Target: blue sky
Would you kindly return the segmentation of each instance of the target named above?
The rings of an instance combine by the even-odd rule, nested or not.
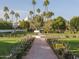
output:
[[[53,11],[55,13],[54,17],[61,16],[63,16],[65,19],[70,20],[68,19],[72,18],[72,16],[79,16],[79,0],[50,0],[49,10]],[[11,9],[17,11],[21,14],[21,18],[23,19],[24,18],[28,15],[28,11],[31,10],[32,10],[32,5],[31,0],[0,0],[0,16],[2,16],[2,10],[4,6],[7,6]],[[44,10],[43,1],[44,0],[35,0],[37,1],[36,8],[41,8],[39,9]]]

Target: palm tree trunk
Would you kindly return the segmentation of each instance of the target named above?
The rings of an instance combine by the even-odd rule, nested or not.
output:
[[[13,15],[12,17],[12,22],[13,20]]]
[[[7,17],[6,20],[7,22]]]
[[[16,23],[18,20],[18,16],[16,19]]]
[[[47,7],[45,5],[45,12],[47,12],[47,9],[46,11]]]
[[[60,34],[60,28],[58,26],[58,31]]]
[[[11,20],[13,23],[13,16],[12,14]]]
[[[33,5],[33,6],[34,16],[35,14],[35,5]]]
[[[46,6],[46,12],[48,12],[48,6]]]
[[[48,6],[45,6],[45,12],[48,12]]]
[[[45,11],[47,14],[48,10],[48,7],[46,5],[45,7]],[[48,18],[45,16],[45,20],[46,22]]]

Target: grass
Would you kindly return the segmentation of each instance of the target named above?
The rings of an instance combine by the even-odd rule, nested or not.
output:
[[[68,44],[69,45],[69,49],[72,50],[78,50],[79,48],[79,38],[67,38],[65,39],[60,39],[60,41],[61,41]]]
[[[56,42],[57,43],[63,43],[67,45],[68,47],[68,51],[78,56],[79,56],[79,38],[66,38],[62,39],[58,39],[58,40],[52,39],[48,39],[49,43],[49,44],[53,44],[51,42],[53,41],[55,43]],[[54,41],[55,40],[55,42]]]
[[[20,42],[19,37],[0,37],[0,56],[3,55],[8,55],[13,47]],[[21,39],[21,38],[20,37],[20,39]]]
[[[67,38],[65,39],[61,39],[59,40],[67,44],[68,44],[69,48],[69,51],[73,53],[74,54],[78,55],[79,57],[79,38]]]

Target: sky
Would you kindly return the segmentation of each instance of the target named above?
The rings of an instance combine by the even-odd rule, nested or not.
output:
[[[72,18],[74,16],[79,16],[79,0],[49,0],[50,2],[49,7],[48,5],[49,10],[54,12],[55,16],[54,14],[53,18],[59,16],[61,16],[68,20]],[[13,10],[20,13],[21,19],[23,19],[27,16],[29,11],[34,9],[32,7],[32,2],[31,1],[33,0],[0,0],[0,17],[4,16],[3,15],[3,11],[2,11],[4,7],[4,6],[8,6],[10,10]],[[39,8],[42,10],[44,10],[44,8],[43,1],[45,0],[35,0],[37,1],[36,8],[36,9]]]

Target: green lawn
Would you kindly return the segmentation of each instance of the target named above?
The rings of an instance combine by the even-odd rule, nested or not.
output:
[[[50,44],[56,43],[54,44],[59,44],[60,42],[60,44],[64,43],[68,48],[68,52],[69,50],[70,52],[79,56],[79,38],[65,38],[63,39],[56,39],[58,40],[54,39],[48,39],[48,43]],[[53,42],[54,43],[52,43],[52,42]],[[51,45],[51,46],[52,46],[53,45]]]
[[[17,37],[0,37],[0,56],[3,55],[8,55],[13,47],[18,43],[19,43],[21,38]]]
[[[71,50],[75,50],[79,49],[79,38],[68,38],[64,39],[60,39],[60,41],[61,41],[68,44],[70,49]]]
[[[60,41],[61,41],[68,44],[69,48],[69,49],[71,52],[79,55],[79,38],[68,38],[64,39],[60,39]]]

